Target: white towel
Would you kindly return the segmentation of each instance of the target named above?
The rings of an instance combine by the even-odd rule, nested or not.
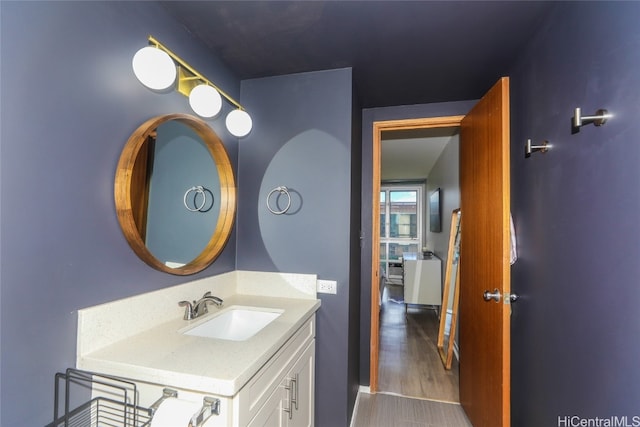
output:
[[[517,253],[517,246],[516,235],[512,216],[510,213],[510,264],[512,265],[516,262],[518,258]]]

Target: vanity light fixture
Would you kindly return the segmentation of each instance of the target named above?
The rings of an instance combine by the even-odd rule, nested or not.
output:
[[[150,45],[139,50],[134,56],[132,63],[134,73],[141,83],[152,90],[163,91],[173,86],[176,90],[189,98],[189,103],[193,111],[201,117],[210,119],[216,117],[222,109],[222,97],[237,108],[227,115],[225,123],[229,132],[239,138],[243,137],[249,134],[252,128],[252,119],[241,105],[227,94],[150,35],[148,39]]]

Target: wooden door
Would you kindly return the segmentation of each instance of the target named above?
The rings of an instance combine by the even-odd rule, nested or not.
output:
[[[510,306],[502,296],[510,293],[509,232],[510,197],[509,156],[509,78],[502,78],[476,105],[461,122],[460,151],[460,175],[461,209],[463,220],[460,254],[460,313],[459,317],[460,375],[460,397],[461,403],[474,427],[508,427],[510,423]],[[499,301],[484,301],[483,292],[498,289],[501,296]]]

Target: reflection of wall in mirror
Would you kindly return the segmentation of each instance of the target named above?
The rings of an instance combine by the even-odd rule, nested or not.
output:
[[[453,264],[451,270],[451,274],[449,292],[447,302],[447,314],[445,328],[446,332],[444,334],[449,335],[450,326],[451,322],[451,315],[453,311],[454,297],[456,281],[457,271],[457,264]]]
[[[462,230],[461,229],[462,225],[461,220],[461,213],[459,210],[456,215],[457,216],[456,225],[456,233],[454,241],[453,259],[452,259],[449,297],[448,302],[447,319],[448,323],[446,326],[448,331],[450,330],[451,320],[450,312],[452,316],[453,310],[454,296],[459,265],[460,248],[461,234]],[[454,333],[455,337],[459,337],[459,323],[457,323]],[[454,338],[454,348],[457,348],[457,338]],[[453,350],[457,353],[457,350]]]
[[[198,256],[206,246],[214,232],[218,220],[220,193],[219,178],[214,161],[203,141],[189,126],[175,121],[169,121],[159,126],[153,161],[153,168],[149,193],[149,210],[147,224],[146,246],[157,259],[164,263],[186,264]],[[210,191],[213,196],[213,208],[205,212],[191,212],[185,207],[184,200],[185,192],[196,185],[201,185]]]

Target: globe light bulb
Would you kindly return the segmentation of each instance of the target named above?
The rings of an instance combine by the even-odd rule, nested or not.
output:
[[[243,137],[249,134],[252,128],[252,119],[246,111],[237,109],[232,111],[227,115],[226,120],[226,126],[230,133],[235,136],[239,138]]]
[[[148,46],[139,50],[133,57],[132,64],[134,73],[141,83],[150,89],[159,91],[167,89],[175,83],[177,72],[175,64],[169,55],[160,49],[152,46]]]
[[[189,96],[189,103],[193,111],[200,116],[206,118],[213,118],[221,111],[222,105],[222,100],[221,96],[217,90],[211,86],[205,84],[201,84],[192,89]]]

